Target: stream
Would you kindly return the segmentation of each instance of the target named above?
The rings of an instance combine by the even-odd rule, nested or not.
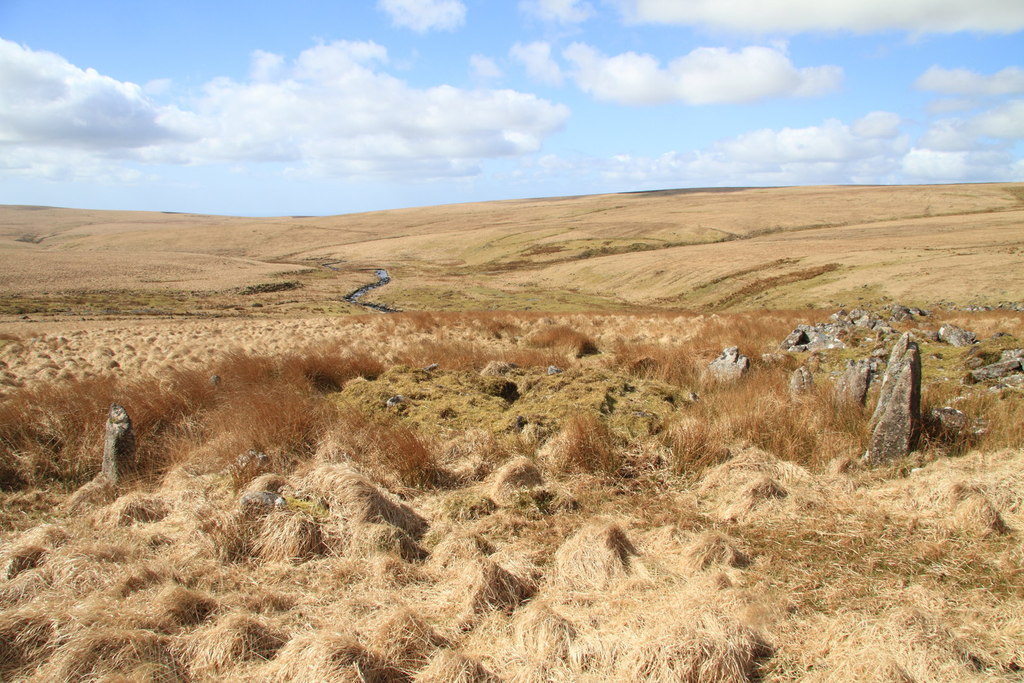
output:
[[[377,282],[371,283],[363,286],[342,298],[348,302],[385,313],[396,313],[401,311],[382,304],[359,301],[363,296],[370,291],[383,286],[391,282],[391,278],[387,270],[381,268],[375,270],[375,274],[378,278]],[[333,269],[331,263],[324,266]]]

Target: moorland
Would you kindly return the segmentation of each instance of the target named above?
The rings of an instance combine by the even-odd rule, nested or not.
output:
[[[1024,185],[974,185],[677,190],[440,206],[340,216],[257,218],[0,206],[0,678],[4,680],[553,681],[887,681],[1020,680],[1024,665],[1024,368],[1014,362],[1024,345]],[[909,453],[880,462],[863,460],[890,351],[905,334],[921,351],[921,418]],[[134,435],[122,477],[102,472],[111,404],[125,407]],[[836,390],[848,366],[868,363],[876,376],[863,403]],[[744,373],[722,378],[708,366],[729,346],[750,360]],[[805,350],[781,344],[801,324],[833,335]],[[376,280],[379,268],[391,279],[352,302],[347,295]]]

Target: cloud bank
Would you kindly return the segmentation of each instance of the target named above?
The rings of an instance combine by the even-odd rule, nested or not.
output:
[[[635,22],[691,25],[753,33],[779,32],[788,33],[841,30],[861,33],[890,30],[900,30],[916,33],[952,33],[966,31],[1007,34],[1024,29],[1024,4],[1017,0],[863,0],[854,1],[842,0],[616,0],[626,18]]]
[[[505,89],[461,89],[446,85],[418,89],[386,72],[387,50],[376,43],[343,41],[309,48],[293,60],[259,50],[253,54],[248,80],[216,79],[206,84],[187,110],[155,105],[138,86],[75,67],[58,55],[34,51],[0,39],[0,142],[17,152],[19,172],[30,173],[36,158],[39,175],[55,175],[53,149],[71,147],[90,151],[93,156],[146,163],[185,164],[262,162],[290,164],[293,173],[351,177],[418,178],[474,175],[483,159],[519,156],[540,150],[544,138],[560,128],[569,116],[569,109],[529,94]]]

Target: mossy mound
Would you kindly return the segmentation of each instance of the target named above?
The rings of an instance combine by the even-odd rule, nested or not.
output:
[[[527,425],[544,433],[556,432],[568,418],[582,414],[598,414],[615,431],[634,436],[658,433],[671,413],[686,400],[682,389],[652,380],[640,380],[603,369],[572,369],[551,376],[543,368],[520,368],[500,377],[484,376],[470,370],[428,372],[397,365],[374,380],[351,381],[338,395],[337,400],[368,412],[394,413],[426,432],[445,436],[473,428],[482,428],[494,434],[511,434]],[[404,400],[387,407],[388,398],[402,396]]]

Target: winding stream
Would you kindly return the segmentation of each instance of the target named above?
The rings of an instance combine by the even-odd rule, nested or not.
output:
[[[384,286],[392,281],[387,269],[375,269],[375,274],[378,278],[377,282],[371,283],[357,289],[343,298],[345,301],[371,309],[386,313],[396,313],[401,311],[382,304],[359,301],[363,296],[371,290]],[[325,267],[331,267],[331,265],[325,265]]]

